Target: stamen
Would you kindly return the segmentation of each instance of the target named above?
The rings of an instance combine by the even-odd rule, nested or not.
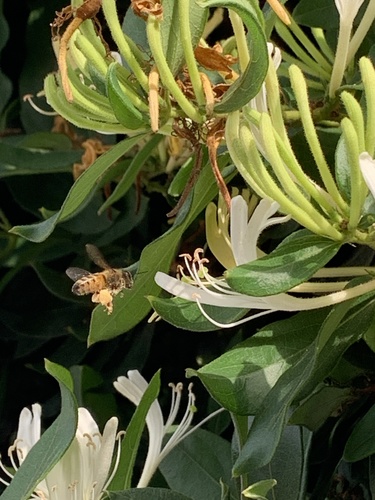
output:
[[[58,114],[57,112],[53,111],[47,111],[43,110],[34,103],[33,98],[34,96],[31,94],[27,94],[23,96],[23,101],[26,102],[26,101],[30,104],[32,108],[38,112],[40,114],[47,116],[57,116]]]
[[[203,316],[214,325],[220,328],[230,328],[235,327],[250,321],[257,318],[271,313],[277,310],[267,310],[242,319],[231,323],[222,323],[218,322],[208,315],[208,314],[204,309],[199,299],[199,295],[192,298],[194,298],[199,309]]]

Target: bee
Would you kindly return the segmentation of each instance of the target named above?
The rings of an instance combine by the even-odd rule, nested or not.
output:
[[[121,268],[112,268],[106,261],[104,257],[98,248],[90,243],[85,246],[89,258],[99,267],[103,269],[103,271],[92,273],[83,269],[75,267],[70,267],[66,270],[66,274],[75,282],[72,287],[72,292],[76,295],[80,295],[92,294],[92,302],[102,304],[110,315],[113,311],[113,297],[125,289],[133,288],[133,279],[131,273],[125,269]]]

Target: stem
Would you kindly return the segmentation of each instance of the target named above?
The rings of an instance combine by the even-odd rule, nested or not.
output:
[[[249,429],[249,423],[248,425],[249,417],[247,416],[242,416],[237,414],[231,413],[233,423],[238,444],[238,452],[240,452],[245,444]],[[249,486],[249,479],[248,474],[244,475],[241,475],[241,492]]]
[[[183,111],[189,118],[195,122],[199,123],[203,123],[203,118],[198,111],[185,96],[176,82],[172,73],[169,67],[162,48],[162,41],[160,31],[160,22],[155,16],[149,15],[147,22],[147,36],[151,51],[162,81],[165,87],[168,89]]]
[[[299,110],[305,136],[317,165],[322,180],[326,189],[340,209],[345,213],[346,205],[336,185],[324,156],[314,124],[311,114],[306,85],[302,72],[297,66],[291,66],[289,69],[290,78],[293,90],[297,101],[297,105]]]
[[[185,59],[193,89],[199,106],[203,106],[205,103],[205,96],[203,91],[202,84],[192,44],[192,40],[190,26],[190,3],[185,0],[178,0],[180,35],[180,42],[183,48]]]
[[[319,65],[326,71],[329,72],[331,71],[331,64],[327,60],[323,54],[325,53],[320,52],[307,36],[305,34],[297,23],[291,17],[291,23],[289,28],[294,35],[299,41],[304,48],[316,62]]]
[[[327,42],[325,36],[324,32],[322,28],[311,28],[311,31],[321,51],[332,65],[334,61],[334,54]]]
[[[324,67],[328,64],[326,60],[324,65],[315,61],[296,41],[291,33],[286,26],[279,22],[276,22],[276,28],[277,32],[285,42],[287,45],[301,61],[313,71],[315,75],[319,75],[319,77],[325,80],[329,80],[331,67],[330,66],[328,70]]]

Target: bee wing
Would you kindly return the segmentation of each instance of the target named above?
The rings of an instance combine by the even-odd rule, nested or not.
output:
[[[78,280],[84,276],[86,276],[90,274],[89,272],[83,269],[75,267],[69,267],[66,271],[67,276],[73,280],[73,281],[77,281]]]
[[[98,266],[104,269],[111,269],[111,266],[108,264],[100,250],[94,245],[90,244],[86,244],[85,247],[88,255],[91,260]]]

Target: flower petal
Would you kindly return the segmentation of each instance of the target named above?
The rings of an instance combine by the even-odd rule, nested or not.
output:
[[[364,152],[360,154],[359,159],[360,168],[364,179],[373,197],[375,198],[375,161],[368,152]]]

